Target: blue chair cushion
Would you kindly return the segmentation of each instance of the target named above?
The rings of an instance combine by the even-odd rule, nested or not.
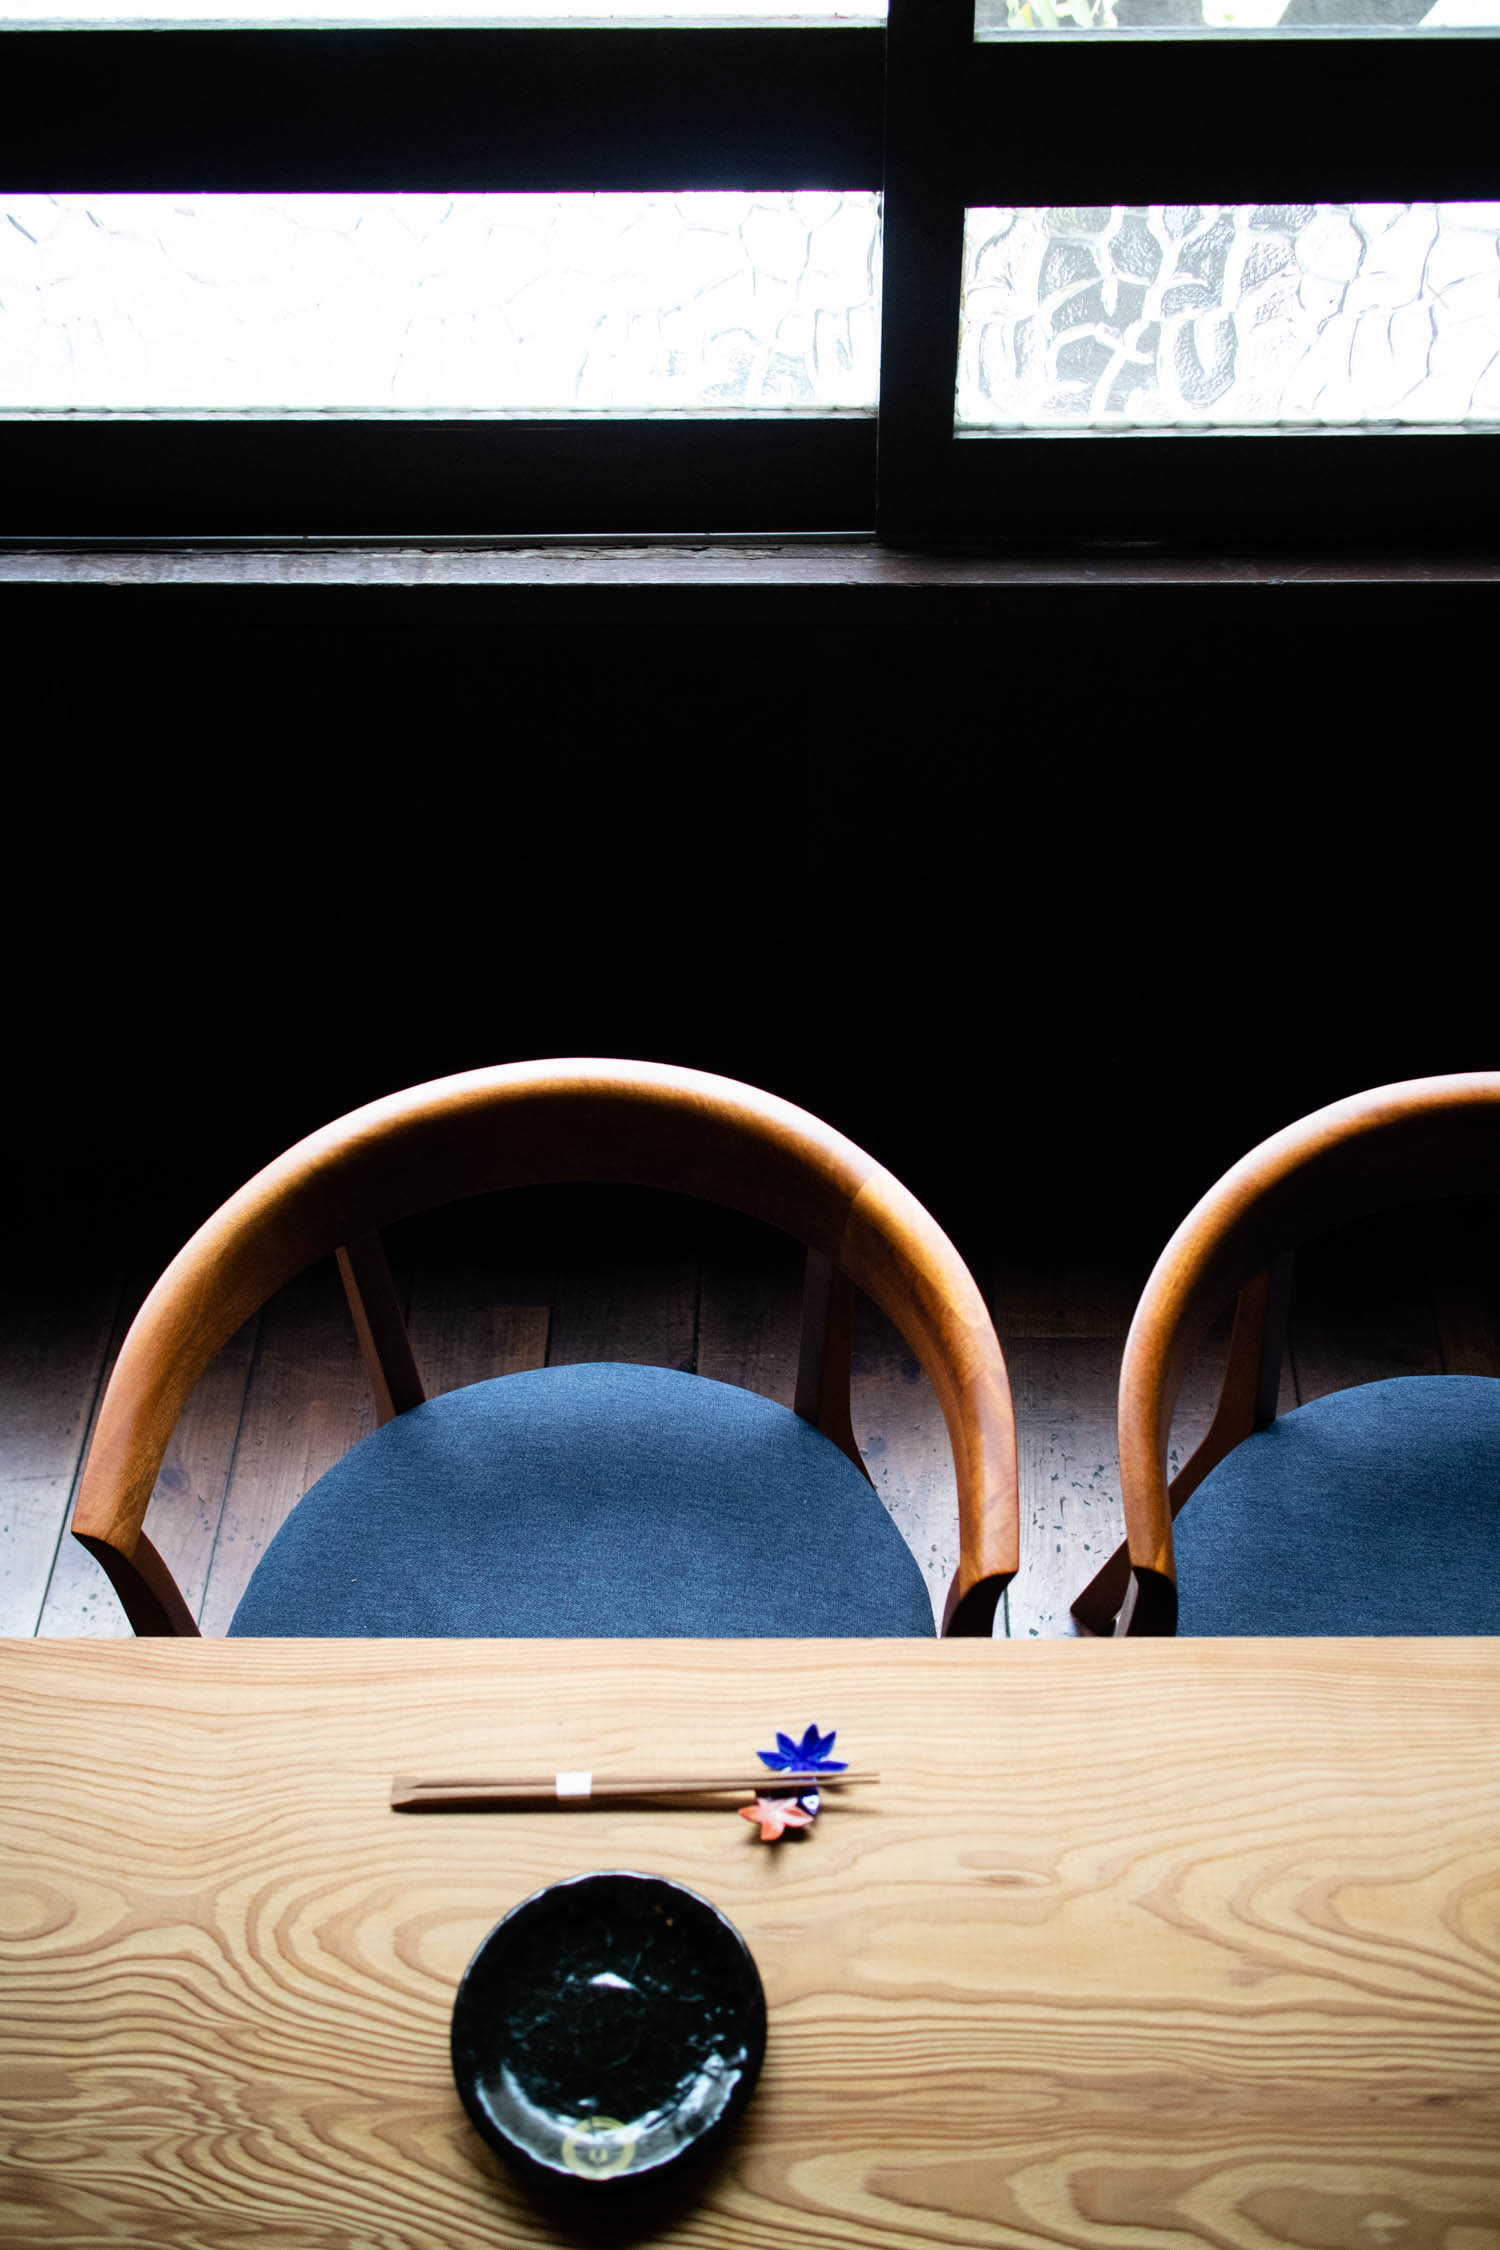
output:
[[[676,1371],[634,1365],[594,1364],[540,1370],[484,1382],[432,1399],[372,1433],[309,1490],[267,1548],[229,1626],[231,1635],[566,1637],[932,1636],[934,1613],[920,1568],[869,1482],[830,1440],[784,1407],[738,1388]]]
[[[1449,1376],[1393,1379],[1334,1393],[1286,1414],[1236,1448],[1189,1498],[1174,1528],[1179,1590],[1179,1633],[1195,1635],[1460,1635],[1500,1633],[1500,1379]]]

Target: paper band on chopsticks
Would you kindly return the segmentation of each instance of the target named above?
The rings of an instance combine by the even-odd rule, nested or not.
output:
[[[559,1771],[555,1777],[555,1793],[558,1799],[572,1799],[587,1798],[592,1795],[593,1779],[591,1770]]]

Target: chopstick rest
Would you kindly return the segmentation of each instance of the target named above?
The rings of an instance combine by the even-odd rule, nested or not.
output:
[[[821,1788],[850,1780],[847,1763],[831,1757],[837,1730],[821,1735],[815,1723],[809,1725],[799,1741],[778,1730],[775,1751],[757,1751],[764,1768],[787,1779],[816,1773],[821,1786],[787,1793],[782,1787],[763,1783],[751,1805],[740,1809],[742,1818],[756,1823],[760,1842],[778,1843],[789,1833],[810,1828],[821,1808]]]

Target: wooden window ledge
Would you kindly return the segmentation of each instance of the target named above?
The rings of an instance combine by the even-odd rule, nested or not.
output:
[[[1213,558],[1115,552],[1091,558],[1040,558],[898,550],[863,535],[840,538],[767,540],[445,541],[406,544],[340,541],[107,544],[64,543],[0,551],[0,583],[113,585],[326,585],[396,587],[463,586],[566,590],[683,587],[909,589],[1117,586],[1166,583],[1241,584],[1492,582],[1500,578],[1500,560],[1410,558]]]

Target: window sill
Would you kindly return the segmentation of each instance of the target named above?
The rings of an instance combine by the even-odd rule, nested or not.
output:
[[[800,540],[455,542],[419,544],[341,542],[35,546],[0,552],[0,582],[11,584],[428,587],[481,587],[567,592],[676,587],[823,590],[927,590],[1180,584],[1488,583],[1500,580],[1500,559],[1196,557],[1112,553],[1092,558],[1039,558],[894,549],[866,535]]]

